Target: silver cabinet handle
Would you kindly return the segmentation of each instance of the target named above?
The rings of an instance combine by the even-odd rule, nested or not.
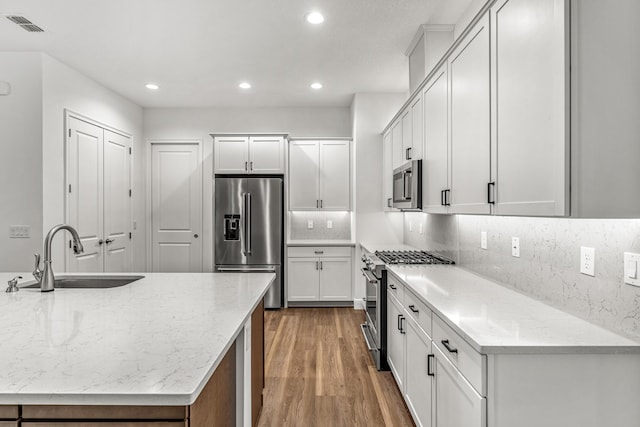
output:
[[[323,201],[321,198],[320,203],[320,207],[322,210],[323,206]]]
[[[249,170],[252,171],[253,171],[253,161],[250,161],[249,164]]]
[[[320,261],[320,270],[323,270],[323,263],[324,262]]]
[[[252,232],[251,228],[252,212],[251,202],[252,200],[251,193],[246,193],[246,227],[245,231],[246,245],[246,251],[247,255],[251,255],[252,251],[251,242],[252,244],[252,238],[251,234]]]
[[[315,254],[322,254],[325,252],[323,251],[314,251]]]
[[[316,208],[319,208],[319,200],[316,200]]]
[[[244,167],[245,171],[248,171],[248,163],[247,161],[243,162],[245,163]]]
[[[319,263],[317,260],[315,263],[315,269],[318,270],[319,270]]]

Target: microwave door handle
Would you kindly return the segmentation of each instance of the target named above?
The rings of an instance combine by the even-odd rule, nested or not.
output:
[[[411,198],[408,189],[410,183],[411,177],[411,172],[405,171],[403,174],[403,180],[404,178],[403,187],[403,200],[410,200]]]

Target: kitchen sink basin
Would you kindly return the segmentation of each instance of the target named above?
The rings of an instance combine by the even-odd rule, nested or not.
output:
[[[101,275],[97,276],[64,276],[56,277],[55,282],[55,288],[97,289],[101,289],[120,287],[126,285],[145,277],[143,276]],[[40,288],[40,283],[36,283],[24,287],[25,289],[30,288]]]

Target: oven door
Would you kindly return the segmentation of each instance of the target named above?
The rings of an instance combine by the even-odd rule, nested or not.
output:
[[[381,326],[382,314],[381,315],[382,304],[380,292],[384,291],[382,288],[384,282],[376,277],[368,268],[362,268],[361,271],[365,278],[366,298],[365,296],[366,316],[366,321],[361,327],[365,342],[375,364],[378,370],[385,370],[389,368],[386,362],[386,353],[385,348],[386,337],[382,336],[384,332]]]

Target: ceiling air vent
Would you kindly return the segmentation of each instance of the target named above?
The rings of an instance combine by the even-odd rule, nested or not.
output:
[[[40,27],[31,22],[31,21],[23,16],[12,15],[8,15],[6,18],[18,25],[28,32],[44,32],[44,30]]]

